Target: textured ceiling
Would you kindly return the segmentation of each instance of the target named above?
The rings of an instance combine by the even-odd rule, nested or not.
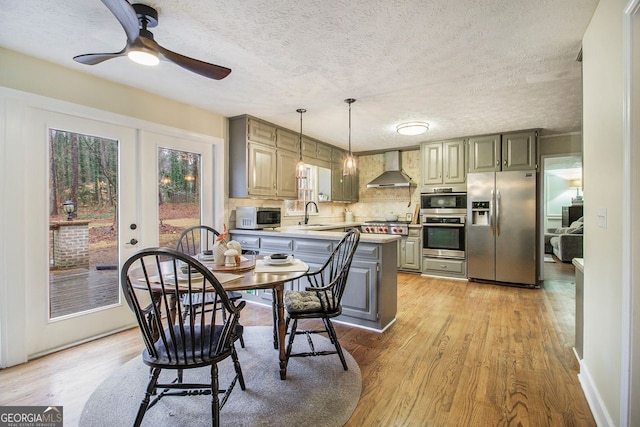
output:
[[[247,113],[298,131],[299,125],[298,107],[308,109],[303,119],[304,133],[345,148],[348,140],[348,107],[343,100],[350,97],[358,99],[352,106],[352,150],[359,151],[416,145],[421,141],[540,127],[545,134],[580,130],[581,120],[581,66],[576,60],[584,33],[598,0],[150,0],[145,3],[159,10],[159,26],[151,29],[158,44],[178,53],[231,68],[232,73],[222,81],[208,80],[165,61],[155,68],[147,68],[120,57],[92,67],[74,62],[73,56],[85,53],[120,51],[127,40],[121,26],[100,0],[0,0],[0,46],[190,104],[230,117]],[[394,129],[398,123],[417,120],[430,122],[429,133],[418,136],[399,136]]]

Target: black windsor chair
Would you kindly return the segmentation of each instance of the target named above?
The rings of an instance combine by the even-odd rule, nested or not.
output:
[[[323,266],[318,270],[306,274],[309,284],[304,291],[287,291],[285,295],[285,307],[287,312],[286,325],[288,331],[291,322],[290,334],[286,352],[287,363],[290,357],[300,357],[338,354],[344,370],[348,370],[346,362],[331,319],[338,316],[342,313],[341,299],[345,289],[350,268],[360,237],[360,232],[356,229],[352,229],[346,233]],[[335,351],[315,351],[311,337],[312,333],[326,333],[335,347]],[[319,330],[297,331],[297,324],[299,319],[323,319],[324,329]],[[310,347],[310,352],[292,353],[292,346],[296,335],[305,334]]]
[[[212,250],[216,239],[220,234],[218,231],[211,227],[204,225],[197,225],[189,228],[182,232],[175,247],[179,251],[194,257],[203,252]],[[206,309],[206,306],[211,306],[212,308],[221,309],[224,317],[226,314],[221,306],[215,306],[210,296],[205,295],[204,305],[197,297],[189,301],[183,296],[181,302],[183,309],[183,316],[187,316],[192,311],[197,311],[202,309]],[[242,299],[242,293],[234,291],[227,292],[231,301],[236,302]],[[240,334],[239,338],[242,349],[245,347],[243,336]]]
[[[148,410],[166,396],[211,395],[212,426],[219,426],[220,409],[224,406],[237,381],[245,391],[244,379],[233,341],[238,325],[239,313],[246,303],[242,300],[237,306],[229,299],[221,284],[207,268],[194,258],[169,248],[152,248],[139,251],[125,262],[121,271],[121,284],[126,301],[138,321],[145,347],[142,353],[142,361],[150,367],[150,379],[133,425],[139,426]],[[228,312],[225,320],[216,309],[198,316],[191,311],[185,318],[179,310],[174,321],[169,314],[172,307],[172,301],[177,294],[183,294],[188,299],[210,297],[215,304],[219,304]],[[232,358],[235,375],[226,389],[220,389],[218,381],[218,363],[228,357]],[[210,383],[183,383],[183,370],[210,366]],[[163,368],[177,371],[174,381],[159,383],[159,376]]]

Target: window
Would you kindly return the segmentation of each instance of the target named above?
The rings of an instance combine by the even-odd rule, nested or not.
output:
[[[318,167],[310,165],[306,165],[306,172],[305,177],[298,179],[298,200],[289,200],[285,201],[285,215],[304,215],[305,204],[310,201],[318,202],[317,192],[318,184]]]

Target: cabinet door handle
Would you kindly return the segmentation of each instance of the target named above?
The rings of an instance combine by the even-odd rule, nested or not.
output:
[[[448,267],[446,265],[442,265],[440,266],[442,269],[446,269]]]
[[[496,162],[496,166],[499,166],[500,165],[500,161],[498,159]]]
[[[503,163],[506,167],[507,164],[507,161],[505,160],[504,159]]]

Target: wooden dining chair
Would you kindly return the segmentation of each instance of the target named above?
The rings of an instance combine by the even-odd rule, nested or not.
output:
[[[360,237],[360,232],[356,229],[350,229],[338,244],[329,258],[320,269],[306,274],[309,285],[304,291],[286,291],[285,296],[285,306],[287,314],[286,327],[290,335],[286,351],[286,357],[287,363],[290,357],[300,357],[338,354],[344,370],[348,369],[338,338],[330,318],[338,317],[342,312],[341,299],[344,293],[350,268]],[[318,334],[326,332],[336,351],[316,351],[310,334]],[[325,329],[311,330],[297,330],[298,319],[322,319]],[[296,335],[306,334],[310,348],[310,352],[292,353],[292,348]]]
[[[206,250],[212,250],[215,242],[220,233],[212,227],[204,225],[197,225],[186,229],[181,233],[176,246],[176,250],[194,257]],[[209,310],[217,309],[222,311],[224,317],[226,314],[223,307],[214,304],[206,294],[204,303],[199,299],[188,300],[183,296],[181,300],[181,304],[183,308],[183,315],[186,316],[191,312],[197,312],[200,310],[207,310],[206,306],[210,306]],[[234,302],[241,300],[243,296],[242,293],[234,291],[227,292],[230,299]],[[236,337],[240,340],[241,348],[245,347],[244,341],[242,335]]]
[[[137,252],[124,263],[121,272],[121,285],[128,306],[132,310],[139,325],[145,347],[142,353],[142,361],[151,368],[149,381],[133,425],[139,426],[148,410],[164,397],[175,396],[211,395],[212,424],[217,427],[220,423],[220,412],[237,382],[244,391],[245,382],[233,341],[237,330],[240,311],[246,304],[242,300],[237,306],[230,300],[222,286],[211,272],[197,260],[176,250],[167,248],[150,248]],[[180,293],[188,299],[210,297],[214,303],[223,306],[227,313],[226,320],[215,310],[197,316],[192,312],[185,317],[178,310],[175,321],[169,314],[173,298]],[[227,388],[220,388],[218,380],[218,363],[228,357],[232,358],[235,374]],[[183,383],[183,370],[198,368],[210,366],[210,381]],[[177,372],[174,381],[158,381],[162,369]]]

